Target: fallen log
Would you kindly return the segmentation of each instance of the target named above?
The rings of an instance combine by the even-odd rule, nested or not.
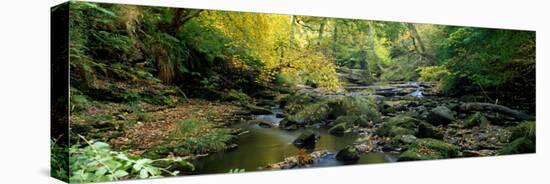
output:
[[[521,120],[536,120],[535,116],[530,115],[523,112],[512,109],[505,106],[487,103],[464,103],[459,106],[461,111],[491,111],[501,113],[512,117]]]

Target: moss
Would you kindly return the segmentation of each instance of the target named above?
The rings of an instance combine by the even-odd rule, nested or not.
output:
[[[516,139],[512,142],[508,144],[497,152],[500,155],[517,154],[528,153],[533,153],[536,151],[536,147],[535,143],[528,138],[526,137],[523,137]]]
[[[184,119],[175,124],[175,130],[165,139],[163,143],[152,148],[146,151],[144,155],[149,158],[162,158],[171,153],[177,156],[186,156],[200,154],[204,154],[222,151],[229,148],[231,144],[235,141],[235,137],[231,134],[231,130],[226,128],[219,128],[213,123],[206,120],[194,119]]]
[[[536,138],[536,122],[532,121],[534,122],[525,122],[517,126],[512,129],[512,133],[509,140],[511,142],[522,137],[525,137],[529,139],[534,142],[535,142]]]
[[[475,114],[469,116],[464,122],[464,126],[467,128],[471,128],[477,126],[481,126],[479,127],[485,128],[490,124],[489,120],[481,113],[480,112],[476,112]]]
[[[90,103],[87,97],[83,95],[72,95],[70,98],[70,110],[76,112],[87,109],[90,105]]]
[[[417,131],[416,127],[421,123],[421,121],[417,119],[410,116],[404,115],[399,115],[389,119],[384,123],[383,123],[381,127],[377,129],[376,133],[380,136],[390,136],[392,137],[398,135],[410,134],[414,135]]]
[[[280,99],[280,105],[285,108],[284,109],[286,113],[293,114],[298,113],[299,111],[303,109],[314,101],[314,98],[310,95],[306,93],[297,93],[295,94],[289,95]]]
[[[139,121],[140,121],[144,122],[151,121],[156,118],[152,115],[148,113],[144,112],[137,112],[136,115],[136,120]]]
[[[459,147],[452,144],[447,143],[437,140],[428,138],[426,139],[417,139],[414,143],[410,145],[408,150],[404,152],[398,157],[398,161],[422,160],[427,160],[449,158],[458,156],[459,152]]]
[[[222,100],[229,101],[236,101],[242,104],[248,104],[253,102],[252,98],[243,92],[232,89],[223,94]]]
[[[373,98],[368,98],[356,96],[347,96],[343,97],[339,97],[332,99],[328,100],[328,104],[331,110],[330,117],[332,118],[336,118],[340,116],[347,115],[354,115],[358,116],[360,115],[364,115],[377,122],[380,120],[380,114],[376,102]]]
[[[293,115],[289,115],[288,118],[291,121],[295,122],[299,124],[312,124],[321,122],[327,119],[330,112],[330,107],[326,104],[328,103],[320,102],[318,103],[317,103],[305,106],[304,109]]]

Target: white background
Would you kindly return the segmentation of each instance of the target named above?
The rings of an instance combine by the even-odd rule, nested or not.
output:
[[[550,7],[541,0],[491,1],[471,0],[450,1],[436,0],[361,0],[355,1],[345,0],[202,0],[101,0],[105,2],[114,2],[199,8],[249,11],[352,18],[417,22],[533,30],[537,32],[537,153],[528,155],[462,159],[386,164],[309,169],[286,171],[182,177],[152,180],[127,181],[118,183],[215,183],[345,183],[395,183],[399,182],[414,183],[548,183],[549,167],[549,126],[546,124],[550,117],[544,113],[548,107],[549,97],[543,94],[549,94],[548,82],[550,69],[548,65],[550,47],[548,13]],[[64,1],[61,0],[2,0],[0,14],[0,132],[0,183],[28,183],[32,184],[53,183],[62,183],[49,177],[49,40],[49,8]]]

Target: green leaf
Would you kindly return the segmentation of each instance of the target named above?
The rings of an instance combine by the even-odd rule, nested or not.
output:
[[[95,173],[95,176],[101,176],[105,175],[106,171],[107,173],[107,168],[105,167],[101,167],[97,169]]]
[[[121,170],[117,170],[113,175],[119,178],[122,177],[127,176],[129,173],[125,171]]]
[[[145,179],[143,178],[148,178],[149,174],[147,170],[145,169],[141,169],[143,170],[140,170],[139,178]]]

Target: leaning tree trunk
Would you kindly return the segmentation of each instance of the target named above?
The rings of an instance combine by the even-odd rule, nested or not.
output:
[[[488,103],[464,103],[459,107],[461,111],[490,111],[505,114],[514,118],[521,120],[526,120],[530,121],[536,119],[535,116],[532,116],[523,112],[518,111],[501,105],[492,104]]]
[[[413,42],[417,43],[418,45],[418,51],[422,54],[426,52],[426,50],[424,44],[421,39],[414,24],[408,23],[406,23],[407,27],[413,38]]]

